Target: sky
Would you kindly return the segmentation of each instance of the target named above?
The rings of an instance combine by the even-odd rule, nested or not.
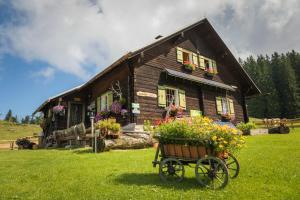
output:
[[[127,52],[136,50],[152,42],[157,35],[165,36],[200,20],[206,17],[210,22],[236,57],[245,58],[250,55],[269,54],[275,51],[280,53],[292,50],[300,51],[300,1],[294,0],[198,0],[82,0],[0,0],[0,118],[3,118],[10,108],[16,116],[23,117],[30,114],[44,101],[54,95],[83,83]]]

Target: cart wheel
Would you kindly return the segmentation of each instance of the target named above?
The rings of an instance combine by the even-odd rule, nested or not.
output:
[[[197,181],[199,182],[201,186],[210,188],[211,189],[220,189],[226,186],[228,182],[228,177],[229,175],[227,167],[221,159],[214,157],[209,156],[199,160],[198,161],[195,168],[195,173]]]
[[[182,163],[178,160],[173,158],[168,158],[161,161],[159,169],[159,175],[162,180],[166,182],[179,182],[183,180],[185,171],[184,172],[184,167]]]
[[[236,178],[238,175],[240,170],[240,166],[238,161],[233,155],[229,153],[228,156],[228,158],[224,159],[224,161],[228,170],[230,178]]]

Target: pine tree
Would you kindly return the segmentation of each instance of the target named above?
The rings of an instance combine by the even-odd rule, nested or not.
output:
[[[10,122],[12,121],[12,111],[10,108],[6,115],[4,120]]]

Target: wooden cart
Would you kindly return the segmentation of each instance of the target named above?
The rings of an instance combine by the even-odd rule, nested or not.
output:
[[[165,142],[160,138],[156,138],[160,141],[156,152],[154,161],[153,162],[153,166],[159,165],[159,175],[162,180],[165,181],[179,182],[183,180],[185,171],[184,165],[195,168],[195,172],[196,178],[200,185],[212,189],[219,189],[224,187],[227,185],[229,177],[234,178],[238,176],[240,168],[239,164],[237,160],[232,154],[228,153],[215,153],[215,152],[211,144],[201,144],[201,141],[181,139],[172,139],[172,142]]]

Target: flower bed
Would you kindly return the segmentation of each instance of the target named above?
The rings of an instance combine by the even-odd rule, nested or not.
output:
[[[179,145],[183,153],[184,146],[205,147],[203,148],[199,148],[189,149],[189,151],[198,151],[198,155],[202,156],[204,154],[223,154],[228,152],[232,152],[237,150],[244,146],[244,137],[240,134],[238,130],[230,127],[226,125],[222,125],[214,124],[212,120],[206,117],[196,117],[194,118],[183,118],[179,120],[170,121],[164,122],[157,126],[154,130],[156,135],[159,139],[162,144],[168,144]],[[172,154],[172,150],[166,149],[168,153]],[[174,153],[176,148],[174,146],[169,148],[169,149],[173,148]],[[190,152],[189,157],[193,157]],[[204,153],[204,148],[206,150]]]

